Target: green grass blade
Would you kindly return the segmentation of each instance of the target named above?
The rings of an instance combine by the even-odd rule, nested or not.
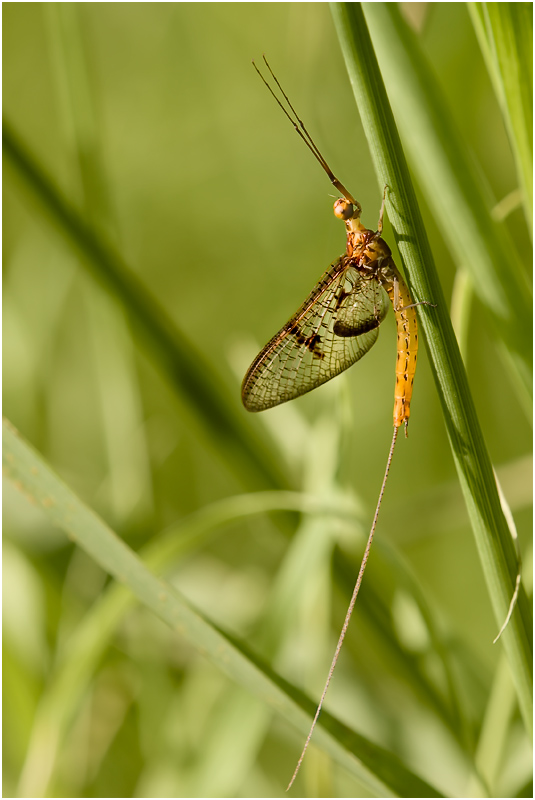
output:
[[[9,423],[3,422],[3,463],[5,475],[31,503],[42,509],[49,521],[63,530],[103,568],[129,589],[137,599],[241,686],[250,691],[291,723],[304,735],[307,731],[314,703],[263,664],[238,641],[220,630],[190,605],[170,584],[151,573],[136,554],[127,547],[124,542],[55,475],[39,454],[25,442]],[[372,792],[381,796],[437,797],[442,795],[409,770],[387,751],[375,745],[325,714],[317,733],[317,743],[339,763],[343,765]]]
[[[21,781],[23,796],[44,796],[47,783],[53,781],[56,759],[105,651],[110,645],[122,620],[135,604],[136,597],[124,587],[114,583],[105,590],[61,649],[38,708]],[[226,498],[203,508],[173,524],[143,548],[140,555],[146,567],[153,572],[171,571],[187,556],[203,547],[229,524],[273,511],[296,511],[304,514],[326,516],[360,525],[360,517],[349,504],[346,508],[338,502],[332,505],[317,497],[300,493],[275,491],[255,493]],[[362,597],[361,614],[367,618],[367,624],[381,640],[385,656],[392,665],[399,680],[404,680],[416,695],[443,720],[455,738],[463,745],[460,708],[452,679],[449,655],[419,588],[408,567],[383,544],[379,543],[376,562],[393,561],[404,585],[417,602],[433,644],[433,650],[440,656],[450,689],[448,700],[438,691],[421,663],[421,658],[401,647],[392,623],[389,604],[381,592],[370,585]],[[335,550],[335,570],[344,580],[345,597],[353,588],[355,565],[348,562],[347,555]],[[39,767],[42,763],[41,750],[43,741],[47,741],[48,763],[44,771]],[[267,624],[265,619],[262,624],[263,637]]]
[[[440,86],[414,32],[409,28],[395,4],[367,4],[366,17],[401,137],[410,163],[455,261],[470,272],[476,293],[486,310],[497,340],[505,351],[505,363],[510,369],[527,407],[532,408],[532,292],[528,281],[526,265],[522,262],[504,223],[496,220],[491,213],[496,201],[481,175],[481,171],[450,112]]]
[[[479,737],[475,759],[480,774],[484,777],[486,784],[490,787],[498,787],[499,775],[499,766],[504,761],[507,745],[507,737],[516,707],[514,688],[512,683],[510,673],[503,655],[498,664],[491,693]]]
[[[152,360],[183,400],[190,419],[227,462],[231,462],[251,487],[268,486],[285,487],[285,479],[266,447],[255,436],[253,426],[247,423],[238,395],[231,397],[225,384],[217,375],[215,369],[180,331],[164,310],[141,283],[116,250],[101,237],[68,202],[22,143],[13,128],[4,120],[3,131],[3,155],[32,201],[37,201],[39,212],[51,222],[101,283],[124,307],[138,339]]]
[[[470,393],[466,375],[453,331],[398,134],[361,7],[357,4],[333,4],[332,10],[352,86],[362,119],[380,184],[390,186],[387,208],[415,301],[430,299],[437,303],[437,308],[419,307],[419,317],[429,355],[456,467],[479,553],[497,624],[498,630],[506,616],[513,591],[517,569],[515,550],[501,507],[492,468]],[[526,727],[531,731],[532,685],[531,613],[525,592],[522,588],[513,617],[502,638]]]
[[[533,200],[533,3],[495,3],[469,3],[468,6],[474,27],[502,113],[515,159],[517,173],[522,192],[522,198],[527,224],[532,227]]]
[[[69,188],[78,197],[85,216],[97,230],[109,231],[116,238],[117,227],[114,223],[113,205],[109,189],[102,149],[98,112],[95,106],[95,94],[89,62],[87,56],[87,43],[83,35],[83,16],[77,4],[49,3],[43,9],[47,25],[48,39],[52,62],[54,83],[58,101],[62,131],[71,168],[70,172],[74,178]]]

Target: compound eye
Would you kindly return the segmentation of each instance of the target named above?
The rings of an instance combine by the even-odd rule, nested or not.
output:
[[[345,220],[348,220],[352,218],[354,214],[354,209],[353,205],[343,198],[340,198],[335,201],[334,206],[334,213],[337,218]]]

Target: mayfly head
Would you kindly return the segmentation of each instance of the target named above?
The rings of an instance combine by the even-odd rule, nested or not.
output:
[[[346,221],[353,218],[359,219],[362,211],[360,204],[357,202],[350,202],[345,198],[338,198],[334,204],[334,213],[337,218]]]

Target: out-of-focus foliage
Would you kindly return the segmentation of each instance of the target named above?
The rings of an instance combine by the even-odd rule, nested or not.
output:
[[[94,508],[136,551],[155,543],[170,524],[188,541],[169,562],[166,576],[208,617],[249,644],[284,676],[317,698],[347,602],[382,475],[390,438],[395,334],[391,318],[372,352],[348,374],[299,401],[253,418],[240,408],[240,378],[259,347],[285,322],[344,244],[343,229],[333,217],[329,183],[259,82],[249,62],[265,53],[336,174],[360,200],[367,225],[375,226],[381,199],[326,4],[4,4],[4,117],[71,204],[115,248],[189,341],[236,418],[236,430],[262,463],[278,464],[279,484],[237,467],[236,442],[214,442],[198,408],[165,379],[127,321],[120,304],[101,287],[7,164],[4,181],[4,413],[88,506]],[[138,605],[112,620],[102,610],[109,593],[106,574],[6,483],[4,487],[4,795],[67,796],[281,796],[302,743],[299,735]],[[530,753],[499,646],[492,646],[495,626],[422,347],[416,380],[409,440],[399,441],[370,566],[327,707],[342,721],[390,751],[434,787],[452,796],[529,794]],[[417,34],[479,165],[482,177],[503,206],[519,186],[507,135],[468,14],[461,4],[430,4]],[[463,353],[479,418],[529,565],[531,469],[529,423],[500,356],[500,344],[476,301],[463,321]],[[251,490],[289,487],[357,510],[363,527],[328,516],[268,516],[224,511],[220,503]],[[302,796],[365,796],[366,790],[312,748],[300,776]],[[425,203],[424,216],[446,296],[452,297],[459,271]],[[514,200],[506,224],[529,273],[531,250],[524,217]],[[74,658],[77,638],[101,637],[98,659]],[[458,705],[452,704],[441,649],[450,653]],[[421,592],[437,627],[432,633],[417,604]],[[55,682],[60,668],[66,669],[62,693]]]

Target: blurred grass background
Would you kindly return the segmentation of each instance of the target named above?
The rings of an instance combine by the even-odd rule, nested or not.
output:
[[[167,574],[193,603],[223,628],[244,639],[288,679],[318,697],[374,508],[390,439],[395,341],[394,319],[388,319],[374,351],[349,373],[295,403],[252,418],[240,408],[239,387],[243,373],[261,345],[279,329],[344,245],[343,229],[333,216],[329,184],[256,77],[249,61],[265,52],[333,170],[362,203],[364,223],[375,227],[381,199],[327,6],[323,4],[4,4],[4,116],[68,199],[113,245],[199,353],[237,426],[270,471],[241,468],[229,441],[227,453],[138,346],[119,304],[99,286],[7,170],[4,189],[4,413],[80,496],[137,551],[187,515],[214,510],[214,521]],[[4,501],[4,794],[76,796],[281,796],[301,747],[301,737],[283,720],[257,709],[257,703],[141,607],[124,613],[85,684],[80,678],[58,738],[35,745],[35,726],[59,662],[107,589],[107,575],[5,483]],[[398,444],[371,562],[327,707],[349,725],[392,752],[441,791],[456,797],[486,792],[499,796],[525,795],[532,758],[513,697],[509,701],[495,626],[423,348],[418,365],[409,440]],[[467,11],[461,4],[432,4],[414,25],[463,132],[498,202],[518,186],[507,135]],[[475,403],[491,457],[512,510],[528,568],[532,478],[529,418],[501,361],[495,338],[477,301],[472,303],[463,354]],[[257,515],[220,528],[216,503],[245,492],[273,488],[304,490],[332,504],[351,503],[362,526],[332,518]],[[399,561],[408,564],[450,652],[462,713],[450,730],[387,650],[390,635],[446,698],[448,693],[437,656]],[[367,790],[313,749],[306,758],[300,788],[303,796],[365,796]],[[458,270],[423,199],[422,209],[446,296],[453,295]],[[505,221],[529,272],[532,248],[520,206]],[[344,562],[349,576],[331,587],[331,554],[336,543],[335,563]],[[378,597],[389,616],[383,627],[373,615]],[[488,759],[476,782],[473,765],[484,750]],[[490,757],[482,742],[482,731],[499,750]],[[394,243],[388,222],[383,236]]]

